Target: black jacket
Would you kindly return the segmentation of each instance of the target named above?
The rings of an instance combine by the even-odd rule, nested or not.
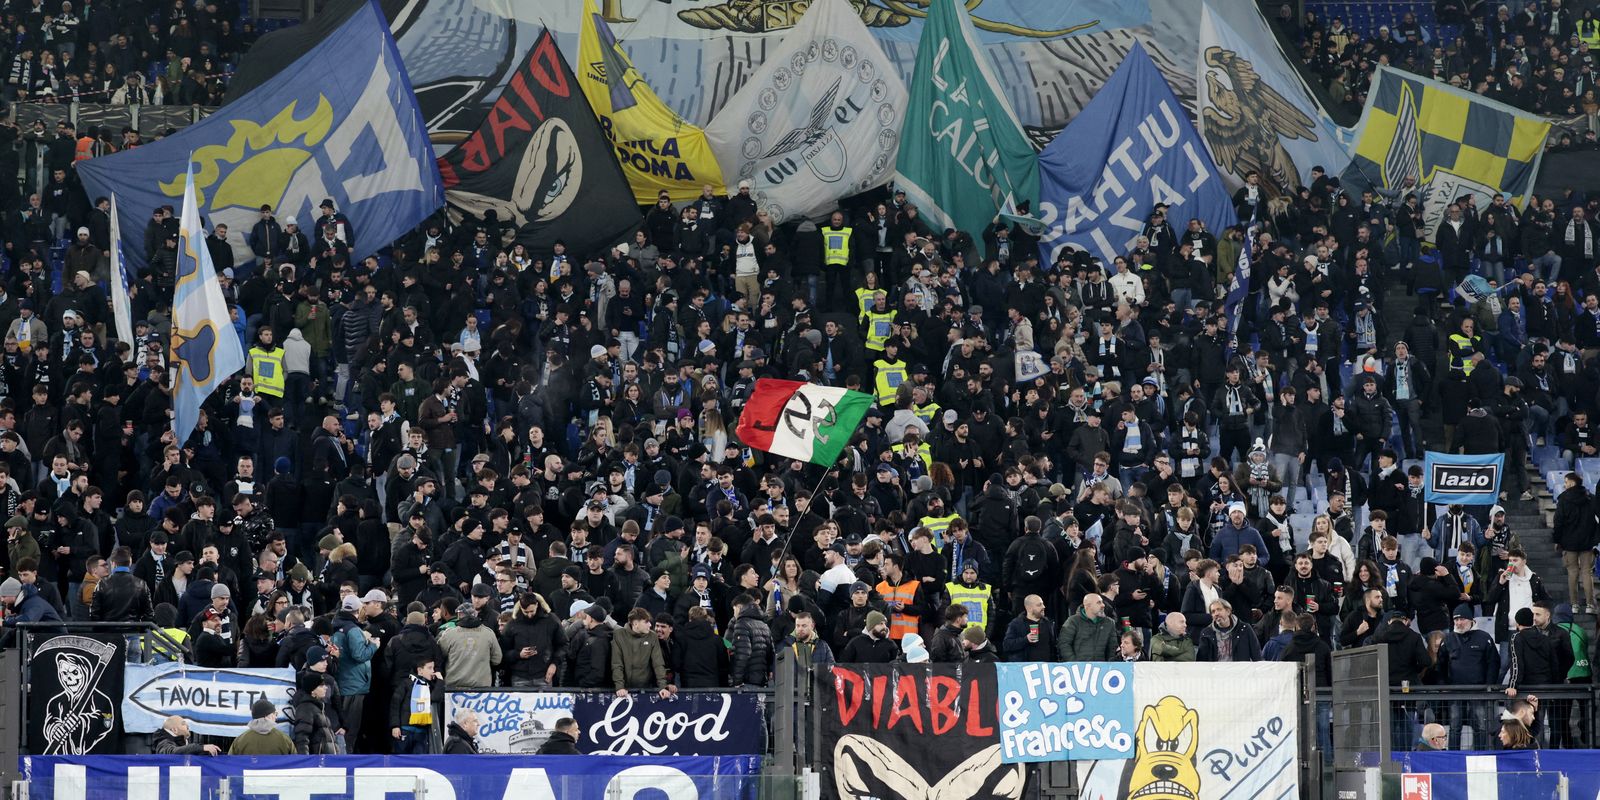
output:
[[[403,682],[426,660],[433,660],[437,669],[442,672],[447,669],[445,654],[432,633],[423,625],[404,625],[398,633],[385,642],[384,655],[392,686]]]
[[[113,572],[99,583],[93,596],[89,617],[93,621],[147,621],[153,618],[153,605],[151,591],[148,585],[130,571],[123,570]]]
[[[846,645],[839,660],[843,663],[891,663],[897,660],[901,652],[898,643],[886,636],[882,639],[875,639],[864,632],[858,632]]]
[[[1281,652],[1279,661],[1299,663],[1308,655],[1314,657],[1317,688],[1331,688],[1332,682],[1331,673],[1331,648],[1323,638],[1313,631],[1296,631]]]
[[[1389,650],[1388,669],[1390,686],[1397,686],[1405,682],[1419,684],[1422,672],[1433,665],[1433,659],[1422,636],[1407,625],[1391,622],[1382,625],[1372,638],[1373,644],[1385,644]]]
[[[537,752],[536,755],[582,755],[577,747],[576,740],[570,735],[561,731],[554,731]]]
[[[462,728],[459,724],[453,722],[448,725],[448,735],[445,742],[443,753],[447,755],[477,755],[479,751],[473,735]]]
[[[707,621],[688,621],[676,628],[673,635],[673,661],[671,667],[681,689],[725,687],[728,668],[727,649]]]
[[[1557,497],[1553,531],[1553,537],[1558,547],[1565,552],[1582,552],[1593,548],[1596,543],[1596,522],[1592,499],[1582,485],[1566,489]]]
[[[1500,677],[1499,654],[1493,638],[1486,632],[1473,629],[1462,635],[1452,631],[1446,634],[1440,649],[1440,657],[1446,668],[1445,676],[1448,684],[1458,686],[1491,686],[1498,683]]]
[[[613,632],[608,625],[601,625],[588,632],[581,645],[574,670],[577,687],[587,689],[608,688],[614,686],[610,666],[610,654],[613,636]]]
[[[565,660],[567,645],[566,635],[554,617],[541,609],[533,616],[526,616],[519,607],[501,634],[504,661],[502,667],[509,680],[543,680],[551,664],[562,664]],[[531,657],[523,658],[520,651],[525,647],[533,647],[537,652]]]
[[[1508,687],[1551,684],[1564,682],[1565,672],[1558,672],[1559,665],[1556,646],[1546,634],[1533,627],[1517,631],[1511,642],[1511,660],[1506,682]]]

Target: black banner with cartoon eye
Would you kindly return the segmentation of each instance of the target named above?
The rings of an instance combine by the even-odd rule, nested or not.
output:
[[[30,633],[32,655],[28,664],[27,748],[31,754],[56,755],[118,754],[124,753],[118,710],[124,690],[125,639],[120,636],[95,636]]]
[[[818,693],[822,718],[821,759],[824,766],[823,795],[840,800],[925,798],[929,800],[1015,800],[1023,795],[1024,766],[1001,763],[995,666],[987,663],[931,664],[837,664],[830,675],[819,676]]]
[[[594,114],[551,33],[542,33],[519,68],[514,72],[480,126],[438,162],[452,216],[480,218],[493,209],[500,223],[515,227],[518,242],[535,251],[551,248],[559,238],[573,254],[586,255],[614,242],[638,223],[640,216],[630,188]]]

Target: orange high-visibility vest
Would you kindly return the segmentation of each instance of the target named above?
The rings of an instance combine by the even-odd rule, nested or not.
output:
[[[916,592],[921,583],[918,579],[896,586],[892,585],[886,580],[877,585],[876,590],[886,604],[901,603],[908,606],[914,604]],[[889,637],[896,641],[902,640],[907,633],[917,633],[921,615],[914,615],[891,610],[889,620]]]

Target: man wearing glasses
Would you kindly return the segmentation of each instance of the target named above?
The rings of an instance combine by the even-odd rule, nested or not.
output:
[[[1421,751],[1443,751],[1448,749],[1448,731],[1443,725],[1436,723],[1428,723],[1422,728],[1417,749]]]

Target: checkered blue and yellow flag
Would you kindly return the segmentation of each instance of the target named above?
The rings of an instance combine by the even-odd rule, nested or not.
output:
[[[1399,188],[1407,176],[1415,178],[1423,201],[1426,230],[1431,234],[1443,218],[1446,206],[1464,194],[1478,194],[1480,207],[1496,193],[1505,193],[1510,201],[1521,207],[1534,184],[1550,123],[1537,116],[1445,84],[1379,66],[1356,135],[1355,157],[1340,180],[1349,192],[1369,188]]]

